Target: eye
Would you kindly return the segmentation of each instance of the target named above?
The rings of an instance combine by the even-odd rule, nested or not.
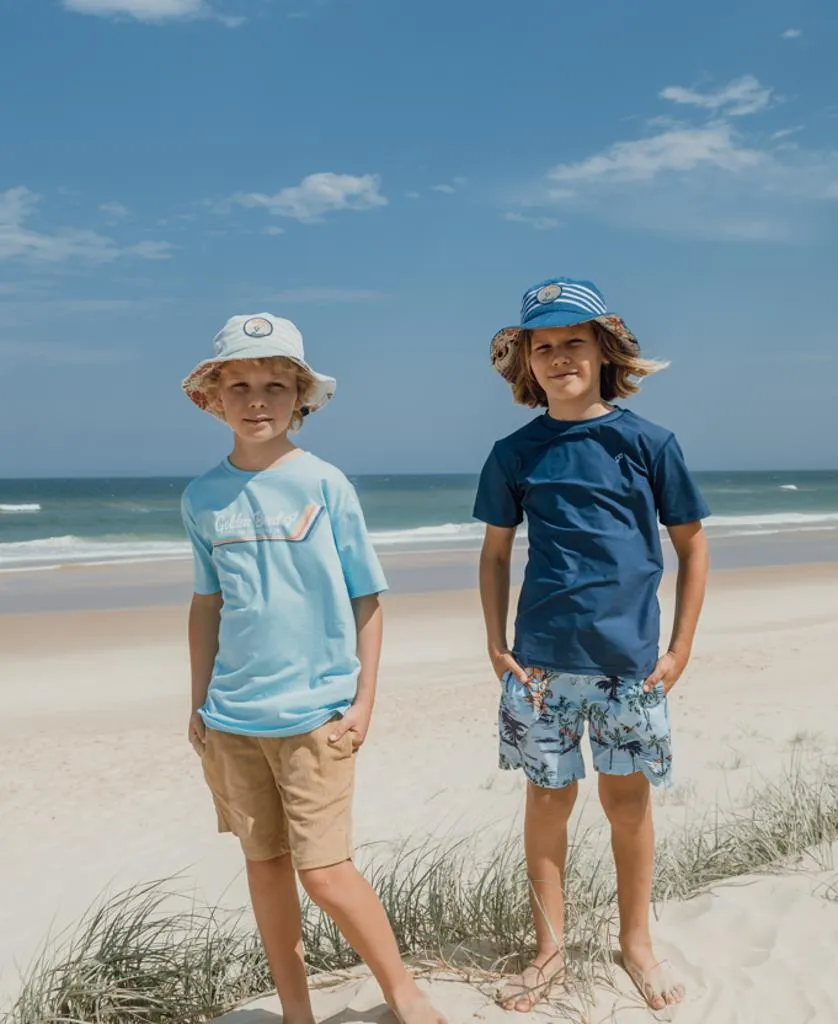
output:
[[[236,390],[246,389],[248,385],[246,382],[241,381],[237,381],[230,385],[231,389]]]
[[[283,390],[287,388],[287,386],[285,383],[278,381],[273,381],[268,385],[269,389],[276,389]]]
[[[537,352],[542,353],[550,351],[550,346],[546,344],[542,344],[537,346],[535,350]]]

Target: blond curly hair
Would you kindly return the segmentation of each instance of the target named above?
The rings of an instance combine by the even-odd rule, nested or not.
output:
[[[290,358],[277,356],[245,360],[260,366],[265,366],[295,370],[298,393],[294,411],[289,427],[290,431],[299,431],[308,413],[308,403],[313,389],[318,382],[307,369]],[[201,381],[201,385],[210,405],[218,407],[220,384],[224,368],[237,360],[226,362],[220,362],[209,368]]]
[[[648,376],[665,368],[669,363],[642,358],[637,350],[596,322],[590,323],[606,363],[602,366],[600,374],[600,390],[602,399],[607,402],[620,398],[625,398],[639,391],[639,381]],[[512,388],[514,398],[517,403],[533,408],[549,406],[546,394],[537,381],[531,367],[532,331],[523,330],[514,346],[513,362],[508,375]]]

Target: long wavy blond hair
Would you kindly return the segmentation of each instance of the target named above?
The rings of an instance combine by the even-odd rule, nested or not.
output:
[[[278,367],[295,370],[298,390],[297,398],[289,429],[296,432],[300,429],[308,412],[307,406],[313,388],[318,381],[303,367],[292,359],[278,356],[245,360],[260,366]],[[201,386],[210,404],[218,408],[220,383],[224,367],[238,360],[231,360],[227,362],[221,362],[210,368],[202,379]]]
[[[620,398],[626,398],[639,391],[639,382],[644,378],[667,367],[669,363],[642,358],[635,349],[596,322],[590,322],[606,363],[601,367],[600,380],[600,390],[602,399],[607,402]],[[549,406],[547,396],[537,381],[531,367],[532,331],[523,331],[514,346],[515,351],[510,376],[514,399],[517,403],[533,408]]]

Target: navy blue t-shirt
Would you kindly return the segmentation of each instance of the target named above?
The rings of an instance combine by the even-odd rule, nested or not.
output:
[[[559,421],[545,414],[496,443],[482,471],[473,516],[491,526],[513,528],[527,519],[529,556],[518,607],[513,654],[520,664],[571,673],[614,675],[629,679],[645,678],[657,664],[660,618],[657,594],[663,563],[658,522],[669,527],[701,520],[710,512],[687,468],[677,440],[671,432],[618,407],[603,416],[581,421]]]

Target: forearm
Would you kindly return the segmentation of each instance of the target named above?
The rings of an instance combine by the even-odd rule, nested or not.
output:
[[[508,651],[507,629],[510,589],[510,560],[501,556],[484,554],[480,558],[479,579],[480,593],[486,632],[487,646],[491,655]]]
[[[673,627],[668,650],[686,659],[690,656],[695,635],[704,599],[709,568],[709,557],[705,541],[697,545],[694,550],[679,558],[676,588],[676,597]]]
[[[383,612],[378,594],[353,599],[353,610],[355,615],[357,632],[357,654],[360,664],[355,703],[372,709],[375,699],[383,636]]]
[[[221,595],[194,595],[190,609],[188,627],[188,636],[191,672],[191,688],[192,712],[196,711],[204,705],[212,676],[215,659],[218,651],[218,638],[221,608]]]

